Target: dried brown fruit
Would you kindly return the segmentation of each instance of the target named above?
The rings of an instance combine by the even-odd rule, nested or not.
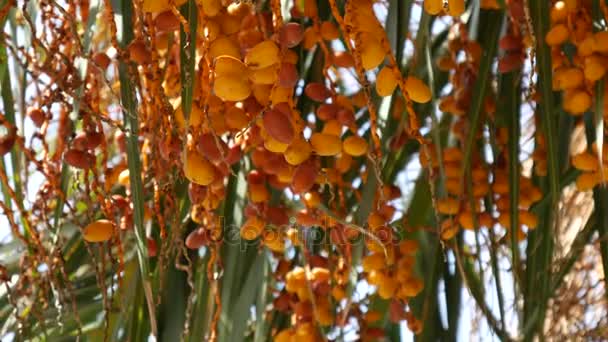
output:
[[[88,169],[92,167],[95,162],[95,158],[93,154],[81,150],[73,149],[69,149],[64,155],[64,159],[66,163],[76,168],[83,169]]]
[[[316,164],[313,160],[308,160],[297,167],[294,173],[292,184],[292,188],[295,193],[303,193],[309,191],[315,183],[318,171]]]
[[[330,91],[323,84],[319,83],[309,83],[305,88],[305,92],[306,96],[307,96],[313,100],[319,102],[323,102],[328,99],[332,95]]]
[[[292,48],[298,45],[302,41],[303,37],[303,31],[301,25],[298,23],[293,22],[289,22],[284,25],[281,29],[280,34],[280,43],[288,48]]]
[[[294,137],[294,130],[289,117],[282,111],[276,108],[273,108],[264,113],[263,118],[263,122],[264,128],[268,133],[271,137],[282,143],[286,144],[290,144]]]

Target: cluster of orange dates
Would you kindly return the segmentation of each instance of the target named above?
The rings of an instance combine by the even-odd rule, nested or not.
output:
[[[553,89],[557,91],[563,91],[563,107],[566,112],[578,116],[590,110],[595,84],[604,77],[606,70],[605,60],[608,53],[608,32],[604,31],[594,32],[590,3],[584,6],[582,1],[555,1],[550,11],[551,27],[544,40],[552,49]],[[568,55],[566,45],[572,46],[575,52]]]
[[[442,98],[439,103],[439,110],[454,117],[451,130],[456,146],[442,149],[441,163],[445,177],[447,197],[437,200],[437,211],[446,216],[441,225],[441,237],[446,240],[452,239],[461,228],[471,230],[480,227],[493,228],[497,223],[506,228],[510,226],[510,214],[507,142],[507,128],[501,127],[497,130],[496,145],[498,149],[494,162],[489,163],[477,149],[473,150],[470,175],[464,175],[463,156],[463,148],[468,134],[470,121],[467,116],[472,102],[473,92],[482,52],[481,46],[475,41],[468,40],[468,31],[464,25],[457,23],[452,26],[448,42],[447,54],[437,61],[439,69],[449,74],[452,91]],[[529,211],[530,206],[542,198],[541,190],[533,185],[531,179],[520,175],[520,190],[518,223],[532,229],[536,227],[537,221],[536,215]],[[511,32],[501,39],[500,46],[505,52],[505,56],[499,61],[499,72],[508,72],[522,66],[523,60],[522,51],[523,43]],[[491,121],[496,110],[495,95],[485,97],[483,105],[483,112]],[[440,171],[440,162],[432,151],[429,156],[421,152],[420,161],[425,168],[430,162],[436,173]],[[471,178],[472,185],[470,190],[464,180]],[[483,139],[483,132],[478,132],[477,139]],[[524,237],[522,229],[517,231],[520,238]],[[489,194],[492,202],[487,202]]]
[[[604,30],[598,30],[593,24],[594,14],[591,2],[587,1],[560,0],[554,2],[550,12],[551,28],[544,38],[546,43],[551,46],[553,78],[553,90],[562,92],[563,96],[562,101],[564,110],[574,116],[581,116],[587,112],[599,110],[591,107],[597,106],[598,92],[603,92],[604,99],[608,90],[605,86],[598,87],[599,83],[603,81],[608,69],[606,63],[608,56],[608,32]],[[590,190],[607,179],[602,169],[608,158],[606,151],[602,151],[603,156],[599,157],[597,146],[594,142],[590,151],[585,151],[573,156],[571,162],[573,167],[583,172],[576,179],[576,187],[582,191]],[[605,119],[608,108],[608,104],[604,100],[601,109]],[[605,5],[601,5],[599,10],[604,16],[606,12]]]
[[[239,167],[245,176],[247,201],[239,236],[246,241],[260,241],[279,261],[273,274],[280,284],[275,290],[274,309],[290,314],[292,326],[275,334],[276,341],[299,341],[318,340],[318,326],[345,325],[349,318],[356,318],[363,337],[374,339],[383,333],[374,327],[381,314],[367,308],[368,297],[350,308],[352,272],[361,272],[354,278],[372,285],[376,296],[390,301],[390,319],[395,322],[406,320],[411,331],[421,332],[423,323],[412,314],[407,302],[423,290],[423,282],[415,270],[417,242],[399,237],[392,223],[397,215],[391,201],[402,196],[398,188],[385,183],[378,187],[365,228],[351,224],[345,197],[360,197],[352,179],[366,181],[381,156],[377,114],[372,101],[373,91],[382,98],[395,94],[394,116],[416,118],[411,103],[428,103],[433,95],[424,81],[411,75],[404,77],[388,43],[385,30],[375,15],[373,0],[348,0],[342,16],[334,0],[329,1],[333,19],[321,20],[316,0],[298,2],[290,9],[291,21],[284,22],[280,1],[271,1],[271,11],[260,11],[254,4],[215,0],[197,0],[198,25],[195,32],[186,32],[196,54],[191,105],[183,102],[179,30],[188,26],[178,9],[186,0],[144,0],[140,9],[136,3],[138,26],[134,40],[124,51],[115,45],[94,54],[89,84],[103,84],[115,59],[128,59],[142,96],[138,111],[145,197],[145,219],[155,219],[163,229],[177,205],[165,198],[165,211],[160,210],[160,189],[166,184],[187,178],[191,220],[198,227],[181,239],[189,249],[220,246],[224,231],[219,210],[226,195],[227,181]],[[474,86],[483,52],[478,42],[469,40],[466,25],[457,19],[465,12],[465,0],[424,0],[423,9],[432,15],[450,15],[454,20],[445,56],[437,61],[439,71],[448,72],[452,90],[439,100],[439,110],[454,117],[451,132],[456,146],[443,149],[439,157],[430,143],[420,155],[421,165],[435,172],[444,171],[446,196],[436,201],[437,212],[442,214],[441,239],[449,240],[461,229],[510,225],[507,136],[504,126],[497,130],[498,154],[492,162],[485,161],[480,150],[472,154],[470,176],[475,186],[467,190],[462,159]],[[608,36],[605,31],[594,33],[588,6],[578,6],[576,0],[554,1],[551,13],[551,29],[543,40],[552,47],[554,90],[563,91],[564,110],[578,116],[590,109],[596,83],[605,76],[608,53]],[[101,204],[105,218],[92,222],[82,230],[88,242],[105,242],[118,236],[114,219],[120,217],[120,228],[129,229],[133,224],[133,205],[126,199],[130,196],[124,132],[116,128],[115,142],[107,142],[101,124],[88,117],[78,134],[62,147],[64,161],[75,168],[96,171],[97,151],[103,150],[102,170],[106,185],[99,193],[110,194]],[[502,53],[497,71],[505,73],[521,67],[531,40],[526,32],[522,1],[507,1],[513,18],[500,44]],[[543,196],[528,177],[519,176],[518,223],[533,230],[538,220],[528,209]],[[588,151],[574,157],[571,164],[584,172],[576,182],[580,189],[591,189],[601,181],[599,160]],[[301,74],[303,52],[315,49],[319,52],[323,79],[311,81]],[[306,230],[320,228],[330,241],[313,253],[306,248]],[[342,73],[354,73],[361,86],[355,94],[346,97],[338,86]],[[351,265],[352,242],[363,235],[366,249],[361,271]],[[45,126],[46,114],[36,108],[27,113],[37,127]],[[309,260],[301,265],[285,251],[295,245]],[[493,94],[484,99],[484,115],[491,117],[496,111]],[[418,138],[416,132],[398,133],[391,146],[398,149],[406,138]],[[499,0],[481,0],[483,9],[499,9]],[[107,160],[109,144],[118,148],[119,160]],[[156,243],[149,231],[150,256],[156,255]],[[563,50],[565,44],[573,45],[577,51],[570,57]],[[377,70],[374,87],[370,87],[366,75]],[[537,151],[544,149],[542,136],[537,136]],[[314,104],[309,108],[300,105],[305,98]],[[542,159],[536,174],[543,175]],[[117,195],[116,184],[126,195]],[[97,102],[97,111],[105,112]]]
[[[352,186],[353,174],[364,181],[380,156],[376,111],[370,105],[373,88],[367,87],[367,72],[380,68],[374,88],[379,96],[390,96],[399,88],[402,99],[422,103],[430,101],[432,93],[423,81],[413,76],[403,77],[388,45],[385,31],[376,17],[371,0],[348,1],[342,18],[331,1],[335,20],[320,20],[316,0],[293,5],[290,22],[283,22],[279,1],[272,2],[272,11],[261,12],[253,4],[208,0],[197,2],[198,23],[196,32],[187,32],[186,36],[195,44],[196,62],[191,106],[183,103],[179,29],[187,23],[176,6],[184,5],[183,1],[143,1],[141,24],[132,43],[122,51],[117,45],[94,54],[91,82],[105,83],[115,57],[129,60],[143,96],[139,106],[142,177],[146,194],[145,219],[156,219],[163,230],[171,215],[159,205],[176,205],[160,195],[160,185],[183,175],[189,182],[190,220],[199,226],[185,237],[185,245],[191,249],[220,247],[223,230],[219,209],[226,195],[227,180],[238,169],[245,172],[247,203],[240,232],[241,239],[260,241],[280,262],[273,274],[285,287],[276,291],[275,308],[292,315],[292,328],[278,333],[276,339],[315,340],[318,336],[316,325],[343,325],[353,317],[359,320],[362,337],[376,338],[383,332],[372,325],[382,317],[379,312],[339,305],[348,300],[353,272],[358,272],[351,264],[352,243],[365,232],[368,254],[363,258],[364,276],[368,283],[375,286],[380,297],[391,301],[391,319],[396,322],[406,320],[413,331],[421,331],[422,325],[408,308],[408,300],[421,292],[423,283],[415,271],[416,242],[412,240],[399,240],[391,226],[396,210],[389,202],[400,197],[398,187],[388,185],[380,186],[366,227],[358,227],[346,222],[345,196],[361,196]],[[114,141],[122,158],[104,164],[105,192],[113,193],[105,203],[104,218],[90,223],[83,230],[85,241],[102,242],[114,239],[117,235],[114,219],[121,219],[120,228],[129,229],[133,224],[133,205],[129,201],[131,179],[126,161],[126,135],[117,128]],[[85,129],[86,138],[72,138],[63,159],[76,169],[94,170],[97,163],[95,149],[104,139],[95,126]],[[293,245],[306,251],[305,231],[314,227],[322,228],[331,243],[313,254],[306,265],[300,266],[284,252]],[[304,83],[300,73],[301,51],[320,50],[324,79]],[[359,92],[350,96],[343,95],[338,87],[342,71],[354,71],[363,86]],[[367,135],[357,121],[366,106],[372,129]],[[149,238],[150,256],[158,255],[152,233]],[[315,104],[310,109],[298,105],[305,97]],[[344,38],[344,49],[336,49],[334,42]],[[269,204],[277,195],[284,200],[278,204]],[[34,120],[38,113],[32,112],[29,116]],[[105,33],[113,36],[111,26]]]

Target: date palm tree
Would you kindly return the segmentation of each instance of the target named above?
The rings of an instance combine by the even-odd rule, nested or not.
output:
[[[608,334],[606,271],[608,264],[608,196],[605,173],[605,61],[608,56],[607,3],[599,0],[257,0],[253,1],[213,0],[0,0],[0,156],[0,335],[2,340],[181,341],[332,341],[465,340],[475,335],[484,340],[604,339]]]

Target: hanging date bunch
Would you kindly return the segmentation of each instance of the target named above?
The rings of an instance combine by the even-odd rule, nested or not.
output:
[[[75,0],[0,0],[0,186],[0,339],[77,338],[132,341],[150,338],[201,341],[277,341],[394,340],[403,334],[436,341],[457,332],[461,306],[473,305],[500,339],[526,339],[544,329],[546,315],[564,304],[552,296],[575,260],[559,260],[555,246],[569,245],[573,238],[559,240],[566,221],[571,230],[604,216],[587,212],[568,222],[558,214],[571,203],[598,209],[606,181],[604,136],[606,59],[608,52],[604,3],[595,1],[459,0],[392,1],[378,0]],[[496,285],[500,307],[489,309],[481,288]],[[574,239],[575,243],[601,250],[601,232]],[[528,294],[537,283],[547,291],[546,297]],[[515,287],[499,285],[506,271]],[[472,304],[460,298],[467,288],[475,300]],[[575,247],[564,256],[577,257]]]

